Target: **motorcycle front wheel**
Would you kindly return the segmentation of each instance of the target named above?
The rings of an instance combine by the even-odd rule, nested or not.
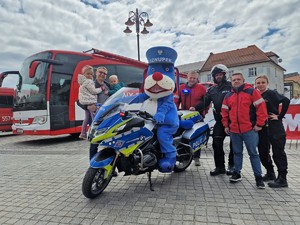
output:
[[[191,163],[193,159],[193,153],[191,148],[187,146],[182,145],[178,145],[177,150],[176,163],[174,167],[174,172],[181,172],[186,170],[186,168],[188,168]]]
[[[111,180],[112,178],[112,173],[106,178],[105,179],[106,170],[102,168],[98,169],[95,169],[90,167],[87,171],[83,180],[82,187],[82,192],[85,197],[92,199],[100,195],[105,189]]]

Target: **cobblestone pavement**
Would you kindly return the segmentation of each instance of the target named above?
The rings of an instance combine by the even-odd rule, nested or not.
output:
[[[239,225],[248,224],[254,225],[259,224],[300,224],[300,154],[294,142],[290,147],[287,143],[287,149],[289,164],[289,172],[288,176],[289,188],[281,189],[272,189],[268,187],[264,190],[256,189],[254,179],[247,154],[245,154],[244,167],[242,172],[243,178],[242,182],[235,184],[229,183],[229,177],[225,175],[210,177],[209,172],[214,166],[211,145],[201,153],[201,167],[190,166],[185,172],[172,174],[153,173],[154,192],[150,191],[146,175],[122,177],[122,173],[113,179],[101,196],[93,200],[86,199],[81,192],[81,185],[84,174],[88,167],[88,142],[75,140],[68,136],[53,137],[37,136],[17,136],[6,134],[0,134],[0,224],[47,224],[51,225],[60,224],[91,224],[95,225],[104,224],[173,224],[235,224]]]

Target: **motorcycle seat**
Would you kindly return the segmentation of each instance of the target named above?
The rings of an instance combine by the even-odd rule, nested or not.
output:
[[[185,129],[183,130],[188,130],[192,128],[194,124],[195,123],[191,120],[180,120],[179,123],[179,127]]]
[[[202,118],[199,112],[197,111],[181,110],[179,110],[178,113],[179,120],[182,121],[190,120],[194,122],[192,123],[195,123],[201,120]]]

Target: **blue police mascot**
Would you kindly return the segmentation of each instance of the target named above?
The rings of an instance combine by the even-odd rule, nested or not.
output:
[[[175,87],[175,78],[174,63],[177,57],[177,53],[174,49],[167,47],[159,46],[150,48],[146,53],[146,58],[147,56],[149,66],[148,67],[147,76],[144,82],[144,93],[138,95],[139,102],[143,102],[141,110],[152,114],[154,119],[159,125],[157,131],[157,137],[160,144],[161,152],[165,155],[159,162],[159,171],[167,173],[172,172],[176,161],[176,149],[173,143],[173,139],[172,135],[176,133],[179,125],[179,121],[173,94]]]

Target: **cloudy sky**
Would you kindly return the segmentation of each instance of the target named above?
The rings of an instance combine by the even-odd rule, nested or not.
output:
[[[140,12],[144,11],[148,13],[153,26],[149,28],[150,34],[140,36],[141,61],[146,61],[145,54],[146,50],[152,46],[163,45],[173,47],[178,53],[177,65],[185,64],[207,59],[210,52],[217,53],[246,47],[254,44],[264,51],[273,51],[282,58],[281,66],[285,68],[287,73],[300,72],[300,0],[282,0],[278,1],[270,0],[187,0],[181,1],[163,0],[48,0],[0,0],[0,25],[1,29],[0,42],[0,72],[8,70],[18,70],[25,58],[40,51],[51,49],[71,50],[80,52],[94,48],[118,54],[137,59],[137,45],[135,27],[129,36],[122,32],[126,27],[124,23],[127,19],[130,11],[135,11],[137,7]]]

